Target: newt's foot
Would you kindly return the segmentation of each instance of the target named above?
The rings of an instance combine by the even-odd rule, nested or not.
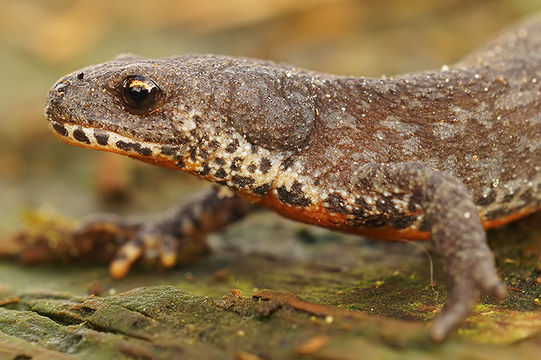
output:
[[[161,265],[166,268],[172,268],[177,262],[177,254],[176,252],[178,240],[169,235],[155,232],[151,229],[143,229],[139,231],[123,245],[119,248],[109,266],[109,271],[112,277],[117,278],[121,278],[125,276],[131,267],[140,257],[148,262],[154,263],[158,260]]]
[[[186,262],[195,258],[208,250],[202,238],[177,238],[168,233],[158,224],[147,222],[128,223],[112,215],[108,215],[86,222],[74,234],[74,238],[93,238],[108,239],[107,243],[112,244],[116,247],[116,252],[110,264],[109,269],[111,276],[115,278],[123,278],[136,261],[141,260],[148,263],[159,264],[167,269],[177,265],[180,256]]]
[[[75,237],[83,238],[98,239],[115,247],[115,254],[110,265],[110,272],[113,277],[120,278],[126,275],[130,268],[137,260],[141,259],[147,262],[158,263],[167,268],[172,267],[178,263],[186,264],[191,263],[201,255],[209,251],[203,239],[204,235],[221,228],[228,224],[240,219],[255,209],[254,205],[233,194],[223,194],[217,187],[203,193],[190,202],[176,209],[167,212],[153,221],[128,222],[113,215],[102,215],[86,223],[76,232]]]
[[[444,340],[452,330],[461,324],[468,316],[474,306],[483,295],[489,295],[495,299],[500,300],[504,299],[506,295],[506,289],[505,284],[501,281],[496,273],[494,265],[490,260],[473,264],[470,272],[462,274],[454,273],[456,281],[450,280],[448,286],[448,299],[446,305],[433,321],[430,330],[430,336],[433,341],[440,342]]]

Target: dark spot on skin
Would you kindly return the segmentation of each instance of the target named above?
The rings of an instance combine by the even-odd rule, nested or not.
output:
[[[226,152],[231,153],[235,152],[237,149],[239,145],[239,144],[238,140],[234,140],[233,142],[228,145],[227,146],[225,149]]]
[[[386,216],[379,214],[381,215],[371,215],[359,217],[357,217],[351,221],[352,225],[356,226],[373,227],[380,227],[388,224],[388,220]]]
[[[132,145],[132,149],[136,151],[138,153],[143,156],[150,156],[152,155],[152,151],[151,149],[146,147],[142,147],[139,143],[135,143]]]
[[[365,189],[372,189],[374,184],[373,185],[373,180],[375,175],[374,172],[376,171],[372,170],[370,172],[365,175],[360,177],[356,177],[355,180],[359,185],[360,188]]]
[[[381,227],[387,224],[388,224],[388,220],[386,216],[382,215],[373,215],[368,217],[364,220],[363,225],[367,227]]]
[[[90,144],[90,141],[83,131],[79,129],[76,129],[73,133],[73,137],[77,140],[83,143]]]
[[[267,158],[262,158],[260,162],[260,166],[259,167],[260,171],[264,174],[267,174],[271,167],[272,166],[270,160]]]
[[[303,207],[307,206],[311,204],[311,202],[308,198],[304,196],[301,189],[302,187],[300,183],[295,181],[291,186],[291,190],[287,190],[285,187],[281,187],[277,188],[278,197],[281,202],[295,206]]]
[[[125,150],[123,151],[128,151],[132,149],[133,144],[122,141],[120,141],[120,140],[116,142],[116,146],[120,149]]]
[[[99,130],[94,130],[94,137],[99,145],[106,146],[108,143],[109,136],[108,134],[104,132],[100,132]]]
[[[227,181],[222,180],[220,181],[216,181],[216,183],[222,185],[226,185],[226,186],[228,185]]]
[[[423,191],[420,187],[416,187],[413,191],[411,196],[410,198],[410,202],[412,202],[415,204],[420,204],[423,200]]]
[[[199,115],[194,115],[193,119],[196,123],[200,123],[201,119]]]
[[[328,205],[326,206],[328,210],[334,213],[344,214],[347,212],[345,206],[345,201],[344,199],[340,194],[336,193],[332,193],[327,197],[326,201]]]
[[[417,204],[415,200],[413,199],[413,195],[409,200],[408,205],[408,211],[413,212],[415,212],[417,209]]]
[[[392,211],[392,205],[386,200],[388,199],[378,199],[380,200],[376,201],[376,209],[377,209],[383,213],[388,214],[390,214]]]
[[[252,163],[249,165],[248,165],[247,169],[250,173],[254,173],[256,170],[256,165]]]
[[[193,161],[197,160],[196,159],[197,149],[195,147],[191,147],[193,148],[190,148],[190,159]]]
[[[161,147],[161,153],[164,155],[168,155],[168,156],[176,154],[176,150],[175,147],[165,145]]]
[[[63,136],[67,136],[68,135],[68,131],[62,125],[57,123],[53,123],[53,127],[56,132]]]
[[[220,145],[218,141],[214,140],[212,140],[209,144],[208,146],[210,151],[216,151],[214,150],[218,149],[219,145]]]
[[[355,199],[355,204],[360,207],[364,209],[368,208],[368,205],[363,198],[359,198]]]
[[[413,224],[414,224],[418,217],[414,216],[410,216],[404,215],[405,216],[396,215],[391,217],[391,226],[396,229],[404,229],[409,227]]]
[[[356,220],[357,221],[361,221],[369,216],[369,215],[366,214],[366,209],[370,208],[369,207],[365,201],[361,198],[357,198],[356,200],[355,198],[355,207],[352,208],[351,214],[355,216]]]
[[[368,216],[367,215],[364,208],[353,208],[353,211],[352,209],[351,214],[355,216],[356,219],[364,219]]]
[[[383,198],[385,199],[381,199],[376,202],[376,207],[381,213],[390,214],[397,213],[397,211],[394,206],[391,198]]]
[[[530,203],[533,202],[533,198],[532,191],[529,187],[527,190],[523,192],[520,196],[520,199],[526,202],[526,203]]]
[[[255,181],[255,179],[248,177],[241,176],[235,175],[231,179],[233,183],[241,187],[242,187],[253,184]]]
[[[205,150],[204,149],[200,149],[199,152],[199,156],[203,159],[207,159],[209,157],[209,153]]]
[[[176,166],[180,168],[185,168],[186,166],[186,165],[183,159],[178,159],[176,162]]]
[[[425,216],[421,222],[421,223],[419,226],[419,231],[423,232],[427,232],[431,230],[432,226],[432,222],[428,220],[426,216]]]
[[[281,166],[283,170],[287,170],[294,162],[294,160],[290,157],[288,158],[282,162]]]
[[[251,145],[251,150],[252,154],[257,154],[258,152],[258,147],[256,145],[252,144]]]
[[[516,193],[511,193],[504,195],[503,200],[504,204],[505,203],[509,202],[515,197]]]
[[[243,162],[243,159],[239,157],[235,157],[232,161],[230,168],[235,171],[240,170],[241,167]]]
[[[84,78],[84,73],[82,72],[78,74],[77,77],[78,80],[83,80]]]
[[[214,175],[217,178],[225,178],[227,175],[226,171],[222,168],[221,168],[217,170]]]
[[[255,188],[253,191],[256,194],[262,196],[266,195],[269,190],[270,190],[271,186],[271,185],[267,183],[268,184],[264,184]]]
[[[169,141],[171,144],[180,145],[188,144],[189,140],[186,136],[182,135],[178,135],[173,139]]]
[[[225,160],[224,162],[223,158],[218,157],[214,159],[215,163],[221,166],[225,165]]]
[[[485,196],[480,196],[475,199],[474,203],[478,206],[487,206],[491,204],[495,201],[496,197],[496,192],[492,190],[487,194],[486,198]]]
[[[198,174],[202,176],[206,176],[210,173],[210,169],[208,163],[202,163],[201,165],[203,169],[199,171],[198,170]]]

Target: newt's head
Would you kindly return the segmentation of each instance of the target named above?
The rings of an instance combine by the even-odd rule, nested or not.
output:
[[[253,59],[242,59],[211,55],[201,56],[189,55],[155,60],[126,56],[98,65],[87,67],[66,76],[57,82],[49,92],[46,115],[57,136],[65,142],[78,146],[120,153],[165,166],[176,167],[208,177],[214,181],[230,184],[232,178],[246,177],[243,170],[251,164],[251,174],[261,161],[266,174],[287,154],[300,148],[310,131],[315,112],[308,73],[291,68]],[[260,182],[243,179],[244,183],[256,184]],[[215,172],[221,177],[211,177]]]

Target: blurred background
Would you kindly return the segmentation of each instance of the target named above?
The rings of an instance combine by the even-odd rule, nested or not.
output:
[[[159,0],[147,1],[75,0],[0,0],[0,77],[3,87],[0,105],[0,233],[20,227],[25,213],[36,210],[70,215],[77,218],[94,211],[114,211],[122,213],[145,213],[166,208],[201,184],[198,180],[175,171],[160,169],[122,157],[71,147],[59,142],[49,131],[42,111],[49,87],[62,75],[84,66],[105,61],[120,53],[129,52],[151,57],[190,53],[214,53],[265,58],[325,72],[363,76],[379,76],[439,67],[453,62],[514,21],[541,8],[541,0],[382,0],[222,0],[190,1]],[[166,186],[156,187],[158,181]]]

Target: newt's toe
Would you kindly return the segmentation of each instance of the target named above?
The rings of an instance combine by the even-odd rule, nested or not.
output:
[[[125,277],[125,276],[128,272],[131,266],[131,264],[127,264],[124,260],[114,260],[110,263],[109,268],[109,272],[112,277],[116,279],[119,279]]]
[[[135,239],[129,241],[120,248],[112,262],[110,263],[109,270],[110,273],[113,278],[121,278],[125,276],[128,272],[132,265],[136,260],[140,258],[144,250],[143,244]]]
[[[494,268],[490,268],[486,277],[480,277],[485,280],[481,283],[475,276],[468,279],[464,279],[457,284],[451,285],[449,287],[448,301],[442,311],[434,320],[430,329],[430,336],[433,341],[440,342],[444,340],[452,330],[459,326],[469,315],[473,307],[479,300],[482,295],[488,295],[498,300],[505,298],[506,294],[506,288],[504,284],[498,277]]]
[[[177,264],[178,240],[171,236],[165,234],[160,237],[160,245],[158,250],[159,252],[160,261],[161,265],[166,268],[170,268]]]
[[[441,313],[434,319],[429,332],[431,339],[436,342],[442,342],[449,334],[449,333],[464,321],[470,313],[473,306],[478,300],[480,297],[480,292],[476,289],[470,289],[464,288],[465,292],[457,298],[451,294],[450,299],[454,299],[454,301],[449,301],[445,306]]]
[[[488,292],[489,295],[496,300],[500,301],[505,299],[507,295],[507,290],[506,285],[502,282],[500,281],[492,287]]]

